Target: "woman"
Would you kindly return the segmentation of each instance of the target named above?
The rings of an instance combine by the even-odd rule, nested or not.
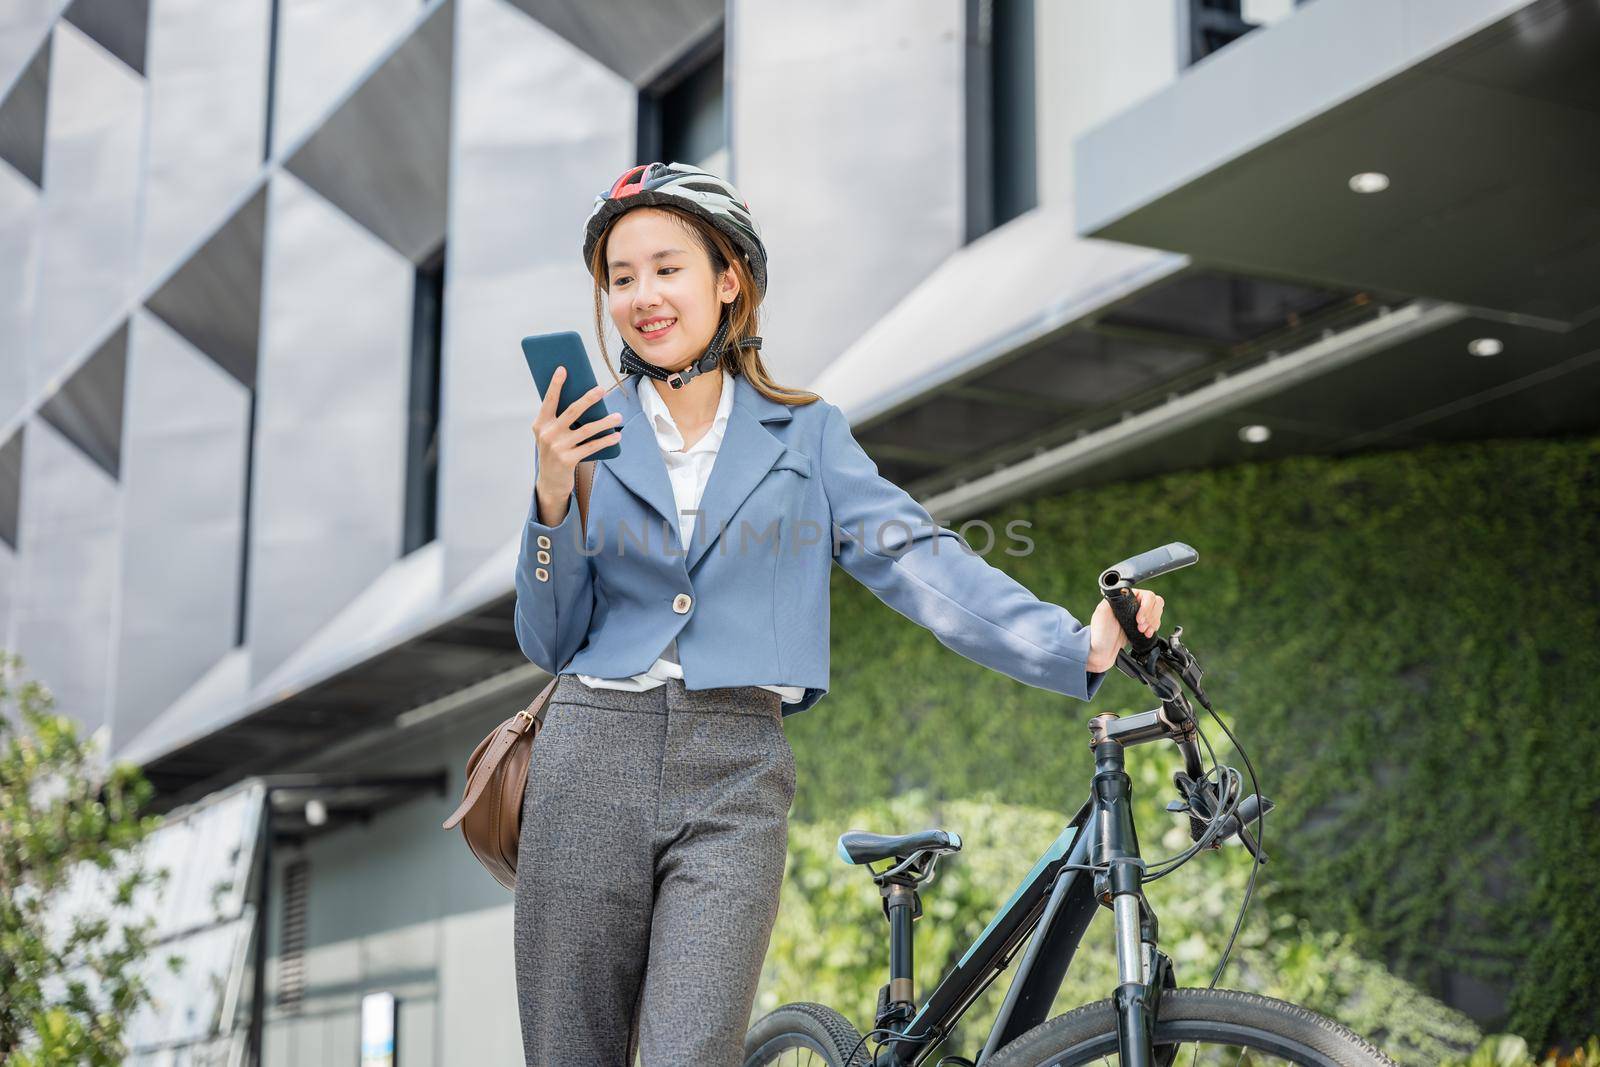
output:
[[[624,340],[621,378],[609,389],[606,418],[575,428],[602,386],[557,411],[558,377],[537,412],[535,487],[517,569],[516,633],[528,659],[559,677],[529,768],[513,911],[518,992],[526,1063],[543,1067],[630,1067],[637,1050],[644,1065],[737,1065],[778,903],[796,770],[781,720],[816,704],[828,686],[829,572],[836,561],[888,603],[962,654],[1026,683],[1089,700],[1126,639],[1106,603],[1099,604],[1087,628],[985,562],[875,469],[838,409],[818,396],[775,386],[759,356],[758,309],[767,285],[766,253],[748,206],[729,182],[686,166],[656,163],[632,168],[596,199],[583,253],[595,283],[596,334],[604,354],[603,310]],[[1137,590],[1141,632],[1159,628],[1162,598]],[[597,462],[585,457],[620,441],[621,456]]]

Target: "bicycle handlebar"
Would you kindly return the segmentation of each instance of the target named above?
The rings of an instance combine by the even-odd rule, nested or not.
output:
[[[1198,687],[1199,669],[1191,654],[1180,647],[1176,636],[1165,642],[1157,635],[1145,636],[1137,626],[1138,600],[1132,590],[1137,584],[1198,562],[1198,552],[1186,543],[1172,542],[1124,560],[1104,570],[1099,577],[1100,589],[1129,642],[1130,655],[1119,652],[1118,665],[1123,672],[1149,686],[1161,696],[1165,707],[1184,721],[1172,724],[1179,729],[1173,739],[1182,753],[1186,769],[1192,775],[1200,773],[1201,759],[1192,728],[1193,715],[1175,677],[1165,672],[1170,669],[1193,686]],[[1156,663],[1150,652],[1162,645],[1161,664]]]
[[[1182,542],[1173,542],[1124,560],[1104,570],[1099,577],[1099,585],[1103,597],[1111,603],[1114,614],[1128,639],[1134,655],[1143,660],[1156,642],[1155,637],[1145,637],[1139,630],[1137,624],[1138,601],[1132,592],[1134,586],[1171,571],[1194,564],[1199,559],[1196,550]]]
[[[1128,588],[1163,574],[1196,563],[1199,555],[1191,546],[1181,542],[1173,542],[1119,562],[1101,573],[1100,583],[1103,593],[1116,588]]]
[[[1147,686],[1161,699],[1162,707],[1117,723],[1114,715],[1091,719],[1091,734],[1096,744],[1105,738],[1135,744],[1160,738],[1171,738],[1183,757],[1185,771],[1174,777],[1190,819],[1192,840],[1199,843],[1223,810],[1221,797],[1208,791],[1198,741],[1198,724],[1182,686],[1187,685],[1207,709],[1212,708],[1201,684],[1202,667],[1180,640],[1182,626],[1177,627],[1170,638],[1143,635],[1137,626],[1138,599],[1131,590],[1142,582],[1198,562],[1198,553],[1184,542],[1173,542],[1114,564],[1100,574],[1099,587],[1129,642],[1129,649],[1118,651],[1116,664],[1123,673]],[[1244,797],[1218,828],[1214,843],[1236,835],[1261,863],[1267,859],[1247,827],[1272,808],[1272,801],[1253,795]]]

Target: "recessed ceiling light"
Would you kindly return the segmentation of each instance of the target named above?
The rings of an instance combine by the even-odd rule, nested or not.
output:
[[[1353,175],[1349,180],[1349,187],[1355,192],[1365,194],[1377,193],[1386,190],[1390,184],[1388,176],[1379,172],[1363,172]]]
[[[1491,337],[1485,337],[1471,340],[1467,347],[1470,354],[1481,357],[1488,357],[1500,354],[1503,350],[1503,344],[1499,339]]]
[[[1250,424],[1240,428],[1238,435],[1242,441],[1252,444],[1259,444],[1268,440],[1272,434],[1269,427],[1259,424]]]

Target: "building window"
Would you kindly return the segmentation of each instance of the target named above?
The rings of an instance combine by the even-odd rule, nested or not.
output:
[[[1308,0],[1179,0],[1180,19],[1179,36],[1183,67],[1191,66],[1255,29],[1270,25],[1289,15]]]
[[[965,240],[972,240],[1037,206],[1034,0],[969,0],[966,60],[967,134],[967,222]]]
[[[19,540],[21,486],[24,440],[23,435],[24,427],[18,427],[4,444],[0,446],[0,541],[14,552],[18,550]]]
[[[638,161],[682,162],[728,178],[728,137],[724,87],[724,27],[720,25],[693,46],[640,93],[638,113]]]
[[[416,268],[414,291],[411,375],[409,394],[403,556],[433,541],[437,535],[437,500],[439,457],[440,385],[443,304],[446,246],[442,245]]]
[[[268,52],[266,66],[266,82],[265,86],[262,161],[271,161],[274,132],[277,76],[278,70],[278,51],[281,22],[280,0],[269,0],[269,13],[267,33]]]
[[[246,645],[247,635],[251,547],[251,531],[253,502],[255,454],[259,394],[252,380],[249,390],[246,422],[243,497],[241,524],[241,543],[239,563],[239,578],[233,646],[238,649]]]

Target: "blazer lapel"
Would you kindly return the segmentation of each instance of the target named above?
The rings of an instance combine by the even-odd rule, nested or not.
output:
[[[785,450],[785,446],[762,424],[787,420],[793,416],[789,406],[762,396],[742,375],[734,378],[735,399],[696,517],[695,533],[683,560],[688,571],[722,535],[724,526]],[[676,501],[656,437],[635,390],[650,388],[636,372],[607,394],[608,407],[624,412],[620,456],[601,462],[629,489],[669,524],[676,544],[681,544]]]
[[[735,399],[696,517],[695,532],[686,553],[685,566],[690,572],[706,552],[722,535],[729,520],[785,450],[785,446],[762,423],[787,420],[792,416],[789,406],[763,397],[742,375],[733,380]]]

